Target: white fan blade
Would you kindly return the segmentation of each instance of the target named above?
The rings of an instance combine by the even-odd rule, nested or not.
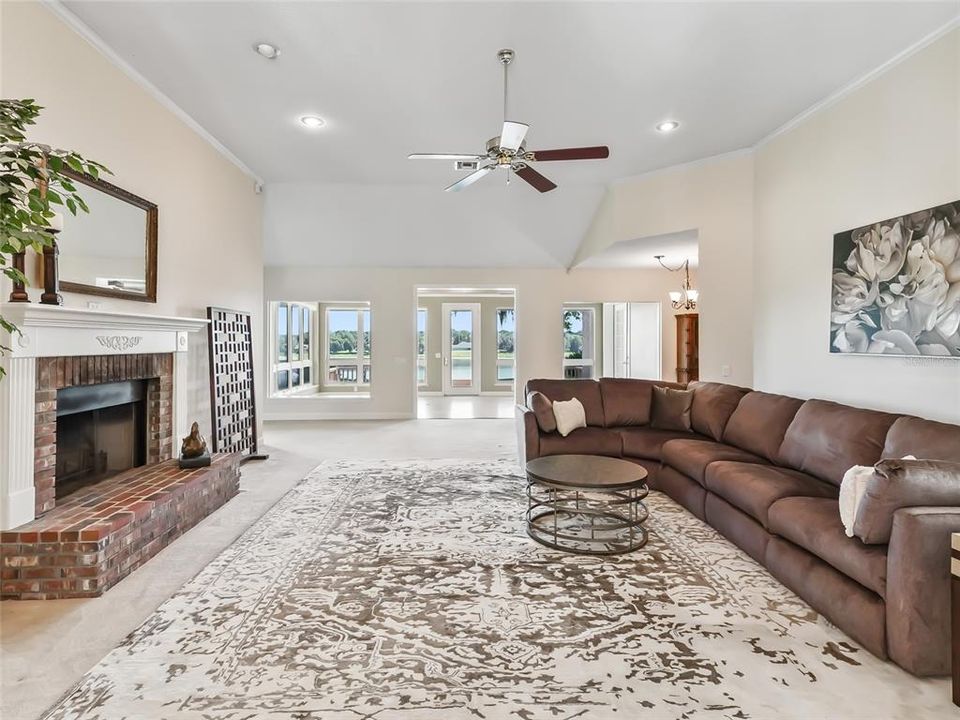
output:
[[[477,170],[444,189],[447,192],[458,192],[472,185],[494,169],[495,165],[488,165]]]
[[[514,152],[518,150],[522,144],[529,127],[527,124],[508,121],[504,122],[500,138],[500,147]]]
[[[434,153],[415,153],[408,155],[408,159],[415,160],[480,160],[488,157],[484,155],[470,154]]]

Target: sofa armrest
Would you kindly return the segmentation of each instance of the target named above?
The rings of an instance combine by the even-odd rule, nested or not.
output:
[[[525,472],[525,466],[526,462],[539,456],[540,452],[539,430],[534,411],[519,403],[515,408],[516,427],[518,442],[518,456],[521,472]]]
[[[867,484],[855,518],[853,529],[854,534],[867,544],[886,544],[890,542],[895,514],[899,509],[913,507],[960,507],[960,464],[930,460],[885,459],[877,463]]]
[[[886,587],[887,639],[889,657],[908,671],[918,676],[950,674],[951,666],[951,581],[950,577],[951,533],[960,532],[960,507],[912,507],[896,510],[888,550]]]

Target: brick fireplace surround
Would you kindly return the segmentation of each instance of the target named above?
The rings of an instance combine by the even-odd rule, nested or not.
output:
[[[186,382],[189,334],[205,328],[207,320],[84,310],[28,304],[2,304],[0,313],[23,330],[16,338],[0,338],[12,350],[0,360],[7,374],[0,384],[0,599],[45,599],[98,596],[235,495],[239,486],[239,455],[217,455],[210,467],[182,471],[173,458],[178,438],[187,432]],[[146,379],[146,465],[129,470],[56,499],[57,391],[68,387]]]
[[[57,390],[69,387],[132,380],[148,380],[147,403],[148,422],[147,431],[147,466],[170,458],[173,444],[172,392],[173,386],[173,354],[155,354],[61,357],[40,358],[37,362],[35,439],[34,446],[35,465],[34,482],[36,515],[39,516],[55,507],[56,430]]]

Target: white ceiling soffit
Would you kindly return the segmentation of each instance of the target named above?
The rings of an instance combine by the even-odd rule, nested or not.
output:
[[[684,261],[689,259],[692,269],[698,265],[698,232],[694,230],[684,231],[620,241],[611,245],[602,251],[588,258],[583,262],[575,266],[579,268],[637,268],[648,269],[661,267],[654,256],[664,255],[663,262],[674,268],[682,265]]]
[[[542,171],[561,185],[601,183],[751,146],[807,110],[906,51],[958,16],[957,2],[769,2],[723,3],[454,2],[442,3],[306,2],[70,2],[63,4],[102,39],[111,54],[185,112],[202,132],[269,182],[311,182],[427,185],[439,190],[458,177],[451,163],[407,162],[408,152],[475,152],[498,131],[501,120],[501,72],[494,56],[498,47],[513,46],[518,54],[511,68],[510,118],[531,124],[527,145],[532,149],[600,144],[611,146],[610,160],[540,164]],[[252,52],[252,43],[266,39],[282,49],[280,59],[270,62]],[[308,133],[296,120],[309,112],[326,117],[326,128]],[[666,136],[656,133],[653,125],[667,117],[681,121],[680,130]]]

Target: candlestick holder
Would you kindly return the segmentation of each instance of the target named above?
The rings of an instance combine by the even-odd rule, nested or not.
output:
[[[43,269],[44,291],[40,299],[40,304],[55,305],[63,305],[63,299],[59,292],[59,282],[58,267],[59,249],[56,240],[57,229],[52,228],[48,229],[54,237],[50,245],[43,248]]]
[[[30,302],[25,283],[21,281],[13,281],[12,291],[9,296],[10,303],[28,303]],[[12,267],[23,275],[25,271],[25,252],[21,251],[12,255]]]

